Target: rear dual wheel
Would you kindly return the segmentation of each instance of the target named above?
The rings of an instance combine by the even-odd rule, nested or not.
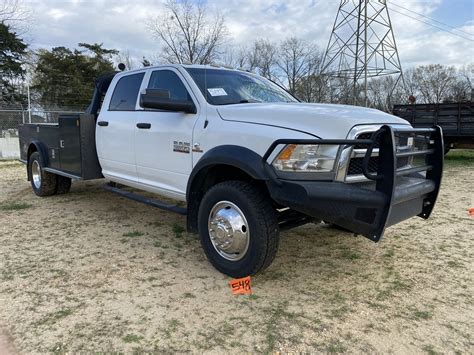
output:
[[[28,164],[28,176],[35,194],[42,197],[49,196],[56,194],[63,194],[69,192],[71,185],[71,179],[48,172],[44,170],[44,163],[41,156],[38,152],[33,152],[30,157]]]

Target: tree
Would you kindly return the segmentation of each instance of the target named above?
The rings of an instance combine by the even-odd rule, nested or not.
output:
[[[452,87],[456,81],[456,71],[454,67],[449,67],[438,64],[429,64],[431,65],[417,67],[413,72],[413,80],[418,96],[418,102],[433,103],[440,103],[450,95]]]
[[[76,49],[72,50],[64,47],[56,47],[51,50],[47,50],[43,49],[38,51],[33,80],[32,90],[33,90],[36,103],[44,108],[62,110],[66,109],[71,110],[82,110],[86,108],[89,103],[94,87],[94,80],[104,73],[113,71],[114,69],[111,59],[113,55],[118,54],[118,51],[103,48],[101,44],[90,44],[82,43],[78,45],[86,50],[80,50]]]
[[[0,0],[0,24],[8,25],[12,31],[17,33],[24,34],[27,30],[27,24],[31,16],[30,12],[27,8],[23,6],[23,0]]]
[[[219,51],[224,42],[226,35],[226,30],[223,17],[217,14],[214,19],[210,19],[207,13],[207,9],[203,2],[196,2],[189,0],[169,0],[165,6],[167,14],[158,16],[149,20],[148,28],[155,38],[159,40],[163,46],[161,57],[164,61],[171,63],[180,63],[207,64],[216,60],[221,55]]]
[[[458,70],[455,82],[451,89],[451,97],[449,98],[451,101],[458,102],[473,101],[473,87],[474,67],[474,63],[472,63],[466,66],[465,66]]]
[[[21,105],[24,104],[25,99],[24,95],[20,94],[18,89],[18,85],[15,85],[15,82],[24,78],[25,70],[23,67],[23,59],[26,54],[27,45],[18,37],[16,33],[12,31],[8,25],[0,23],[0,77],[0,83],[1,99],[2,103],[17,104]]]
[[[275,44],[269,41],[264,39],[256,40],[253,45],[249,51],[247,55],[248,59],[248,70],[255,71],[262,76],[273,80],[277,78],[277,72],[276,74],[277,64],[278,49]]]
[[[405,103],[409,97],[405,91],[401,82],[396,83],[397,77],[395,76],[383,76],[372,78],[368,83],[368,90],[367,94],[368,98],[369,106],[386,112],[391,112],[395,103]]]
[[[285,80],[289,90],[292,94],[296,93],[296,88],[298,84],[303,78],[315,75],[315,69],[319,67],[319,62],[319,58],[316,47],[301,40],[295,37],[292,37],[285,40],[280,44],[279,49],[277,64],[285,76]]]

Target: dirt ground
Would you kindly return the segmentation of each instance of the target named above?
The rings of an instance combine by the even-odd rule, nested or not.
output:
[[[229,278],[216,271],[207,261],[196,236],[184,232],[185,218],[119,197],[102,189],[103,181],[74,183],[70,194],[45,198],[35,197],[26,179],[24,166],[14,162],[0,162],[0,335],[0,354],[8,347],[10,353],[53,352],[209,352],[213,353],[232,352],[415,353],[472,353],[474,321],[474,218],[468,216],[467,208],[474,207],[474,164],[460,161],[447,167],[439,202],[430,220],[411,219],[389,229],[380,244],[320,225],[307,225],[282,234],[280,249],[271,268],[252,279],[253,296],[233,296],[228,285]]]

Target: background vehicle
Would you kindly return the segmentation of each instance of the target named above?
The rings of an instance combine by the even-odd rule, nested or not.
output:
[[[424,128],[439,125],[443,130],[446,154],[452,148],[461,148],[474,149],[474,102],[464,102],[462,103],[422,104],[400,105],[394,105],[393,114],[406,120],[414,127],[419,127]]]
[[[428,219],[435,204],[441,181],[443,158],[443,142],[440,128],[414,129],[404,120],[375,110],[339,105],[303,104],[278,86],[256,75],[235,70],[200,66],[168,65],[104,76],[98,81],[92,102],[85,114],[61,116],[57,125],[26,124],[20,127],[21,157],[28,167],[28,177],[37,196],[68,192],[72,178],[88,180],[104,177],[110,181],[187,202],[186,208],[172,206],[108,185],[108,189],[127,197],[187,215],[187,227],[190,232],[199,232],[202,245],[211,263],[222,272],[235,277],[258,273],[269,265],[277,253],[280,230],[319,220],[327,221],[378,242],[387,227],[416,215]]]

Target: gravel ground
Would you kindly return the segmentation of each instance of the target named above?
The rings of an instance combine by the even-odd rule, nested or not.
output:
[[[389,229],[380,244],[320,225],[307,225],[282,234],[280,249],[271,267],[252,279],[253,296],[233,296],[228,285],[229,278],[217,272],[207,261],[196,236],[185,233],[185,218],[122,198],[101,189],[102,181],[74,183],[70,194],[45,198],[35,197],[26,179],[24,165],[12,162],[0,162],[0,335],[0,353],[52,352],[141,352],[242,352],[405,353],[472,353],[474,321],[473,290],[474,218],[468,216],[467,209],[474,206],[473,182],[474,156],[468,153],[465,159],[454,159],[447,168],[438,204],[430,220],[411,219]]]

